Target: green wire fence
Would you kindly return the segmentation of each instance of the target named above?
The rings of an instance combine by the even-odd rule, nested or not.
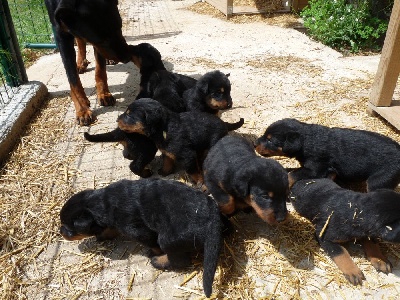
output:
[[[25,48],[33,48],[37,49],[50,48],[56,48],[53,37],[53,33],[45,5],[43,0],[0,0],[0,111],[9,102],[13,95],[17,91],[16,87],[28,81],[23,60],[20,49]]]

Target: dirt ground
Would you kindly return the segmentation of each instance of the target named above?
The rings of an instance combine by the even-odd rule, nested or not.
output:
[[[138,71],[132,63],[108,66],[109,86],[118,103],[113,107],[98,107],[94,86],[94,58],[90,48],[88,58],[93,62],[81,77],[98,121],[90,127],[79,127],[74,122],[74,108],[68,97],[69,87],[58,53],[43,57],[27,71],[30,80],[44,81],[50,92],[50,99],[29,128],[15,154],[4,168],[0,178],[7,207],[2,215],[3,219],[15,216],[12,226],[1,231],[9,251],[0,253],[5,267],[2,278],[3,290],[13,294],[8,299],[199,299],[203,297],[201,281],[202,271],[201,258],[194,267],[184,272],[161,272],[153,269],[139,244],[121,240],[97,243],[92,239],[76,242],[66,242],[57,233],[59,208],[72,193],[87,188],[98,188],[123,178],[138,179],[128,168],[129,162],[122,157],[121,145],[113,144],[94,144],[84,141],[83,132],[97,133],[116,128],[116,118],[137,95],[139,80]],[[377,131],[400,141],[399,133],[383,120],[367,116],[366,111],[369,91],[379,62],[379,55],[345,57],[340,53],[312,40],[304,34],[291,28],[269,25],[267,21],[257,18],[251,21],[232,21],[187,9],[194,4],[193,0],[172,1],[168,0],[144,1],[120,0],[120,11],[124,21],[124,32],[129,43],[149,42],[161,52],[166,67],[170,70],[195,77],[216,69],[229,73],[232,87],[233,108],[223,113],[222,120],[236,121],[243,116],[246,124],[236,132],[252,140],[261,135],[271,122],[287,117],[326,125]],[[289,223],[273,228],[251,214],[238,214],[233,220],[236,232],[226,240],[214,283],[214,297],[220,299],[398,299],[400,291],[400,247],[384,243],[382,249],[394,265],[394,272],[388,275],[377,273],[365,258],[358,244],[350,243],[348,247],[356,263],[364,273],[367,279],[361,287],[351,287],[314,240],[312,227],[289,207],[291,214]],[[276,158],[286,167],[297,166],[295,161]],[[166,178],[185,181],[185,174],[177,173]],[[158,169],[160,162],[159,156],[152,164],[152,169]],[[17,190],[13,185],[17,175],[21,183]]]

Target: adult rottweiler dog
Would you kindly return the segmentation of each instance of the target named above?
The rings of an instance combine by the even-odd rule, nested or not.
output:
[[[147,86],[147,94],[143,93],[138,95],[137,99],[142,98],[151,98],[158,101],[163,105],[169,109],[173,111],[178,113],[186,111],[186,107],[183,99],[182,98],[183,92],[192,87],[196,84],[197,80],[188,76],[181,74],[170,72],[166,70],[161,70],[152,73],[148,81]]]
[[[400,242],[400,194],[388,189],[381,189],[367,193],[356,192],[342,188],[328,178],[321,179],[305,179],[297,182],[292,186],[290,199],[297,212],[315,225],[316,235],[317,240],[325,252],[336,264],[350,282],[355,285],[361,285],[365,278],[361,270],[355,265],[346,249],[339,243],[343,242],[358,240],[362,243],[367,257],[377,271],[388,273],[392,271],[392,266],[388,259],[382,254],[377,243],[378,239],[396,243]]]
[[[60,232],[66,240],[79,240],[86,237],[95,236],[100,240],[112,238],[119,235],[128,239],[136,240],[150,249],[151,263],[157,269],[170,269],[186,267],[191,264],[191,254],[198,252],[204,252],[204,262],[203,285],[205,296],[210,297],[212,290],[212,285],[222,243],[223,222],[216,204],[212,198],[180,182],[154,179],[141,179],[136,181],[122,180],[114,183],[104,188],[93,190],[86,190],[73,195],[63,206],[60,213],[61,224]]]
[[[106,58],[118,62],[126,63],[132,61],[137,63],[141,58],[136,55],[140,48],[128,45],[122,34],[122,21],[117,6],[119,1],[115,0],[45,0],[50,20],[54,29],[56,43],[57,43],[70,86],[71,91],[70,94],[75,106],[77,122],[81,125],[88,125],[95,119],[89,107],[90,103],[84,91],[79,77],[78,68],[74,46],[74,38],[76,38],[79,47],[79,43],[87,43],[93,44],[96,64],[95,73],[97,96],[100,105],[108,106],[115,104],[115,99],[110,92],[107,84],[106,63]],[[78,52],[78,58],[79,69],[85,63]],[[83,49],[83,44],[79,48]]]
[[[279,163],[272,159],[268,159],[260,157],[256,154],[252,143],[241,137],[229,136],[225,136],[216,143],[210,150],[203,164],[204,182],[207,188],[219,205],[221,212],[227,215],[231,215],[238,209],[252,207],[258,216],[271,225],[274,225],[281,221],[285,220],[287,214],[286,203],[289,191],[288,180],[288,173]]]
[[[162,152],[163,162],[163,167],[157,172],[161,175],[165,176],[173,173],[174,169],[176,163],[180,163],[191,178],[195,184],[203,184],[202,168],[202,164],[207,152],[216,142],[230,131],[240,128],[244,122],[242,118],[236,123],[231,124],[223,121],[216,116],[202,112],[191,112],[175,113],[166,108],[156,100],[148,98],[142,98],[134,101],[123,114],[118,117],[118,127],[124,131],[139,133],[145,135],[155,142],[158,149]]]
[[[230,108],[232,107],[231,88],[231,84],[228,78],[229,74],[225,74],[218,70],[207,73],[200,77],[195,86],[187,90],[183,94],[183,99],[184,99],[187,111],[200,111],[218,115],[219,111]]]
[[[117,128],[109,132],[98,134],[90,134],[86,131],[84,134],[85,139],[91,142],[117,142],[123,145],[123,156],[127,159],[132,160],[129,167],[131,171],[135,174],[144,178],[152,176],[152,170],[146,167],[154,158],[156,154],[157,148],[153,141],[145,136],[137,133],[129,133],[125,132],[118,128]]]
[[[338,180],[344,182],[366,181],[368,191],[384,188],[394,189],[400,181],[400,145],[391,139],[378,133],[368,131],[343,128],[332,128],[315,124],[309,124],[293,119],[284,119],[273,123],[267,128],[263,136],[258,139],[255,144],[257,152],[264,156],[281,155],[294,158],[300,162],[301,168],[289,173],[289,184],[301,179],[325,177],[331,173],[335,173]]]

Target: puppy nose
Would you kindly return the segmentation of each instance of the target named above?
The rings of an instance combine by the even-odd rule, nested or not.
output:
[[[274,214],[276,215],[276,220],[278,223],[282,223],[282,222],[286,221],[287,217],[287,212],[283,213]]]

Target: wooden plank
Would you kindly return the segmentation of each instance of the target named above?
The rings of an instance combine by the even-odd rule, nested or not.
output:
[[[254,7],[246,6],[233,6],[233,0],[205,0],[205,1],[219,10],[229,18],[233,15],[248,14],[256,14],[271,13],[271,11],[269,10],[262,9],[258,9]],[[278,10],[272,11],[275,13],[283,13],[290,12],[290,6],[288,9]]]
[[[234,6],[233,9],[233,13],[234,15],[243,14],[257,14],[270,13],[272,12],[270,10],[260,9],[248,6]],[[286,9],[284,10],[276,10],[272,11],[274,13],[279,13],[290,12],[290,9]]]
[[[386,107],[380,106],[382,107],[375,106],[371,103],[368,103],[370,109],[378,114],[399,130],[400,130],[400,101],[392,101],[392,106],[388,107]]]
[[[371,90],[369,101],[376,106],[390,106],[395,88],[400,71],[400,0],[395,0],[390,19],[378,68]]]
[[[228,3],[227,3],[229,0],[206,0],[206,2],[210,4],[219,10],[223,13],[228,16]],[[233,2],[233,0],[230,0],[231,1]]]

